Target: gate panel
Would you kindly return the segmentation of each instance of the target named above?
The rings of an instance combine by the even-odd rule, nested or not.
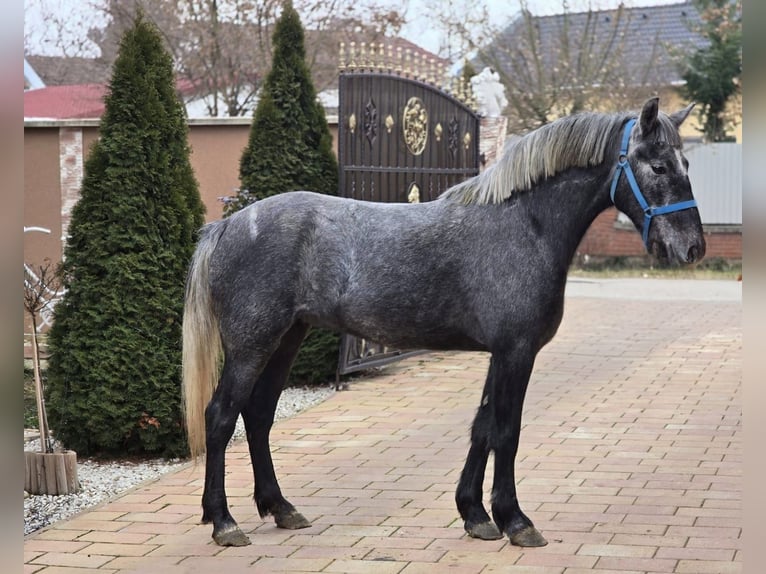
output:
[[[465,87],[455,90],[461,98],[455,97],[434,85],[435,70],[431,61],[430,80],[406,68],[417,68],[408,55],[394,62],[389,47],[387,62],[357,64],[356,60],[370,60],[375,58],[372,47],[366,57],[364,44],[356,54],[352,43],[348,62],[341,62],[338,112],[339,196],[361,200],[384,202],[421,202],[434,200],[449,187],[479,173],[479,118],[467,100]],[[403,351],[392,349],[345,334],[342,338],[339,375],[385,364],[421,351]],[[384,51],[381,45],[378,59],[383,60]]]

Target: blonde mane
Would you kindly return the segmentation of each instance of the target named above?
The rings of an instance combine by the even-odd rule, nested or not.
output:
[[[464,181],[446,190],[440,198],[465,204],[477,204],[482,205],[499,203],[509,198],[514,192],[531,190],[534,185],[569,168],[595,166],[604,162],[606,152],[614,146],[625,122],[636,114],[622,114],[580,113],[559,119],[507,144],[502,156],[491,166],[479,175]],[[667,115],[661,113],[657,116],[661,126],[661,136],[674,145],[680,145],[680,139],[672,122]]]

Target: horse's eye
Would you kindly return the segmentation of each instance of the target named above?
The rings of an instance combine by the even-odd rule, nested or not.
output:
[[[658,175],[661,175],[666,173],[666,167],[661,165],[652,165],[651,167],[654,173]]]

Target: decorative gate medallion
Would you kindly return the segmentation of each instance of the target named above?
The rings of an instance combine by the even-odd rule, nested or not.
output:
[[[423,102],[417,97],[412,97],[408,101],[404,109],[403,116],[403,130],[404,140],[410,152],[416,156],[422,154],[426,145],[428,133],[428,113]]]

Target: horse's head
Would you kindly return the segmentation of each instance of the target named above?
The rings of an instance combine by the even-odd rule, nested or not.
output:
[[[667,115],[658,111],[658,98],[651,98],[644,105],[638,119],[628,122],[621,133],[621,149],[612,183],[612,199],[617,208],[628,216],[642,235],[647,251],[663,262],[674,263],[693,263],[703,258],[706,247],[699,213],[694,200],[687,172],[688,163],[682,152],[682,144],[678,129],[691,111],[693,104],[675,113]]]

